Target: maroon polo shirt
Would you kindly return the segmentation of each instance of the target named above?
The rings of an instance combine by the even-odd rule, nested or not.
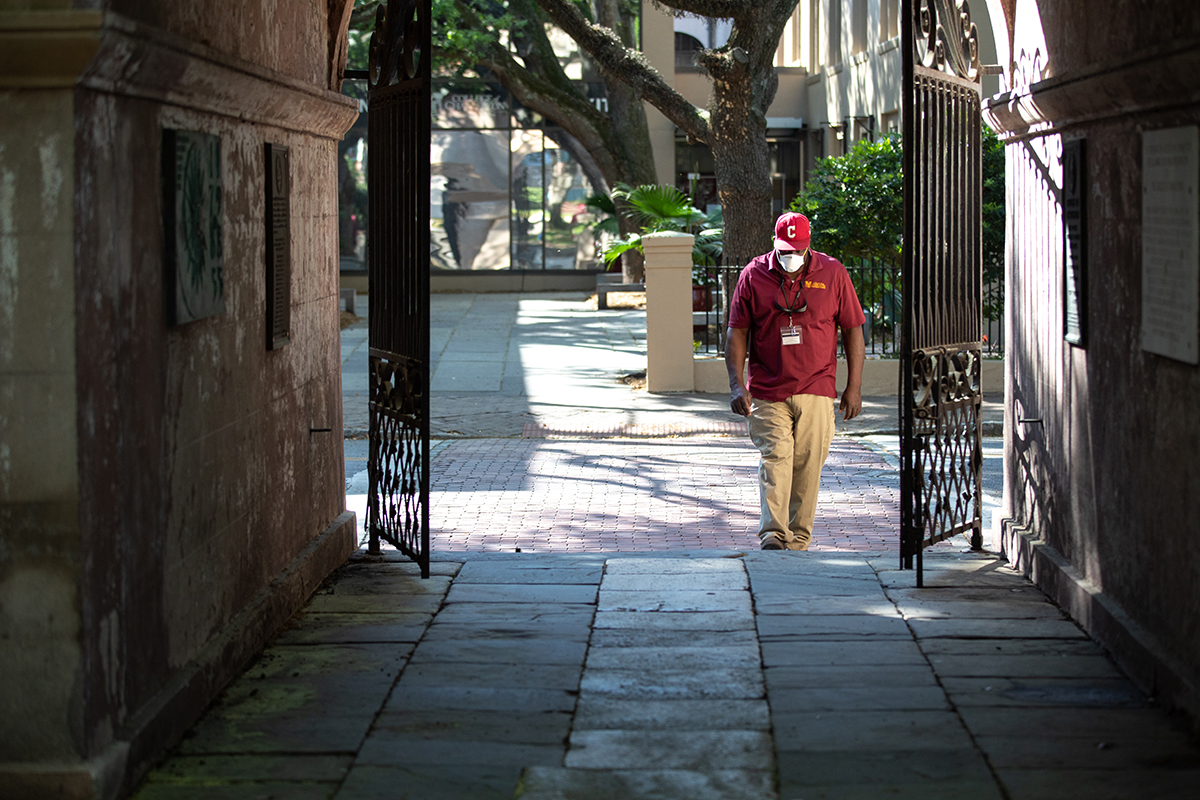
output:
[[[774,251],[751,260],[740,276],[730,304],[729,327],[749,330],[749,373],[747,387],[752,397],[777,402],[798,394],[812,394],[836,398],[837,337],[839,328],[855,328],[865,323],[865,317],[846,269],[835,258],[811,250],[808,266],[791,276],[782,270]],[[801,344],[783,345],[781,329],[792,323],[803,331]],[[797,308],[806,304],[808,310],[790,315],[778,308]]]

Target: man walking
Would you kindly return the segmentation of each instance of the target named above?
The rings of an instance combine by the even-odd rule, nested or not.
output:
[[[751,439],[760,452],[761,520],[759,530],[762,550],[807,550],[811,540],[820,475],[833,436],[836,392],[837,332],[841,330],[849,374],[840,405],[845,421],[855,418],[862,410],[861,383],[865,349],[862,328],[865,318],[849,276],[840,261],[810,249],[809,220],[799,213],[785,213],[776,221],[773,251],[753,259],[740,275],[731,303],[725,355],[731,390],[731,409],[748,418]],[[749,381],[743,381],[743,368],[749,354]]]

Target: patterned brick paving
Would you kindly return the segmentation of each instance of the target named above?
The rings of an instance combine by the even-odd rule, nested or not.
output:
[[[649,438],[710,435],[745,437],[749,434],[746,421],[726,421],[706,419],[687,420],[653,424],[622,424],[616,425],[604,423],[583,424],[572,426],[563,424],[525,423],[522,432],[522,438],[576,439],[581,438]]]
[[[574,551],[601,552],[757,548],[757,452],[745,439],[714,437],[640,439],[464,439],[439,442],[432,458],[431,523],[433,552],[521,551],[525,552]],[[894,551],[897,547],[899,508],[898,475],[880,455],[852,438],[836,438],[824,471],[813,545],[814,550]]]

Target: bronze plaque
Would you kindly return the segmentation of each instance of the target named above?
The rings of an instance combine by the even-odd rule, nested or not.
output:
[[[165,281],[168,318],[170,324],[178,325],[224,313],[223,238],[221,158],[221,141],[219,136],[191,131],[164,130],[163,150]]]

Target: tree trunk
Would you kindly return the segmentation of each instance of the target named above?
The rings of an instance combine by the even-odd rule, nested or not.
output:
[[[716,164],[718,195],[722,205],[724,222],[723,263],[730,265],[745,265],[750,259],[771,249],[774,220],[771,207],[772,187],[768,169],[769,155],[767,143],[763,134],[742,132],[740,136],[728,138],[715,134],[712,148]]]
[[[615,134],[613,146],[620,149],[621,156],[614,159],[625,168],[625,174],[609,182],[610,191],[619,182],[633,187],[658,183],[645,109],[641,101],[636,98],[628,86],[618,81],[608,80],[607,85],[610,118],[612,122],[611,131]],[[636,250],[630,250],[620,258],[624,283],[635,283],[644,281],[644,256]],[[621,213],[619,217],[619,228],[622,236],[640,232],[639,226]]]
[[[753,99],[754,92],[747,91],[747,84],[754,83],[746,76],[741,80],[713,80],[711,147],[715,161],[718,193],[722,206],[724,221],[723,260],[726,265],[745,265],[750,259],[771,249],[774,220],[771,208],[772,188],[770,169],[769,147],[766,139],[765,118],[755,105]]]

